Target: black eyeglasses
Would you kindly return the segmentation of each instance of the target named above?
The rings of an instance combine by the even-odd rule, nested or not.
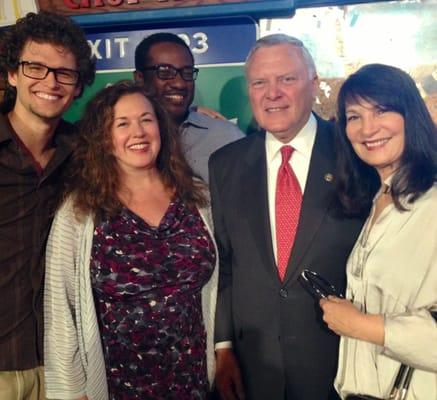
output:
[[[37,62],[27,61],[22,61],[18,63],[22,68],[22,72],[24,76],[34,79],[38,80],[42,80],[46,78],[49,72],[53,72],[56,80],[59,83],[67,85],[76,85],[79,80],[80,75],[78,71],[70,69],[64,68],[51,68],[43,64]]]
[[[199,69],[194,67],[187,67],[177,68],[169,64],[159,64],[152,66],[143,68],[143,71],[151,70],[155,71],[158,78],[164,80],[169,80],[174,79],[177,75],[179,73],[183,80],[190,82],[196,79],[198,75]]]
[[[317,273],[306,268],[301,274],[298,279],[299,281],[312,296],[319,300],[323,298],[326,298],[330,295],[343,298],[343,295],[329,282]]]

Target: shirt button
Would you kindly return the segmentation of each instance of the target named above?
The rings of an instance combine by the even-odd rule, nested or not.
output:
[[[281,288],[279,292],[280,297],[284,299],[288,297],[288,291],[286,289],[282,288]]]

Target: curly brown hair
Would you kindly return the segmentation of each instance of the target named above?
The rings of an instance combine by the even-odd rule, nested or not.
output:
[[[62,47],[69,50],[75,57],[80,77],[78,83],[82,90],[78,97],[82,94],[84,86],[93,84],[95,74],[95,60],[91,58],[91,50],[88,44],[84,33],[80,26],[68,18],[57,14],[45,11],[41,11],[37,13],[29,13],[24,17],[17,20],[16,24],[5,29],[0,36],[0,78],[2,78],[7,82],[7,74],[12,71],[16,71],[19,65],[21,55],[24,48],[28,41],[34,41],[38,43],[47,43]],[[8,84],[7,84],[2,109],[11,109],[15,103],[16,95],[16,89]]]
[[[143,95],[152,105],[158,120],[161,140],[161,146],[156,162],[158,170],[165,186],[173,190],[175,194],[190,207],[197,206],[205,206],[207,202],[205,191],[206,185],[195,177],[194,173],[183,156],[180,146],[176,129],[163,107],[149,94],[145,88],[138,86],[131,81],[120,81],[96,93],[95,97],[88,103],[85,113],[78,127],[79,134],[76,149],[73,155],[65,196],[73,194],[75,210],[81,215],[90,213],[99,218],[105,215],[113,216],[121,209],[121,203],[117,195],[120,188],[120,179],[117,167],[117,162],[113,154],[113,148],[111,130],[114,118],[114,108],[117,102],[124,96],[137,93]]]

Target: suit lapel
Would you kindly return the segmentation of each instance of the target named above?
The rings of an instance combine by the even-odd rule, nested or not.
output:
[[[271,232],[269,214],[267,187],[267,176],[265,146],[265,133],[254,133],[255,137],[245,159],[245,169],[242,173],[242,196],[246,211],[246,215],[253,237],[261,258],[262,263],[271,277],[276,280],[278,280],[271,239]]]
[[[310,247],[314,237],[318,230],[334,198],[334,184],[333,180],[334,174],[334,149],[331,130],[327,122],[319,119],[317,119],[318,126],[314,145],[311,158],[309,171],[302,204],[300,219],[295,241],[290,259],[288,264],[285,278],[285,282],[296,279],[303,269],[308,266],[301,264],[303,258]]]

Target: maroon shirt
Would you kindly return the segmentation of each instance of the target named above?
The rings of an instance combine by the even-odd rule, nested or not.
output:
[[[55,133],[54,140],[56,151],[44,171],[36,162],[12,129],[6,116],[0,113],[0,371],[30,369],[42,364],[43,355],[42,350],[43,329],[42,306],[42,294],[44,271],[44,250],[54,211],[60,192],[60,175],[72,148],[72,126],[62,120]]]

